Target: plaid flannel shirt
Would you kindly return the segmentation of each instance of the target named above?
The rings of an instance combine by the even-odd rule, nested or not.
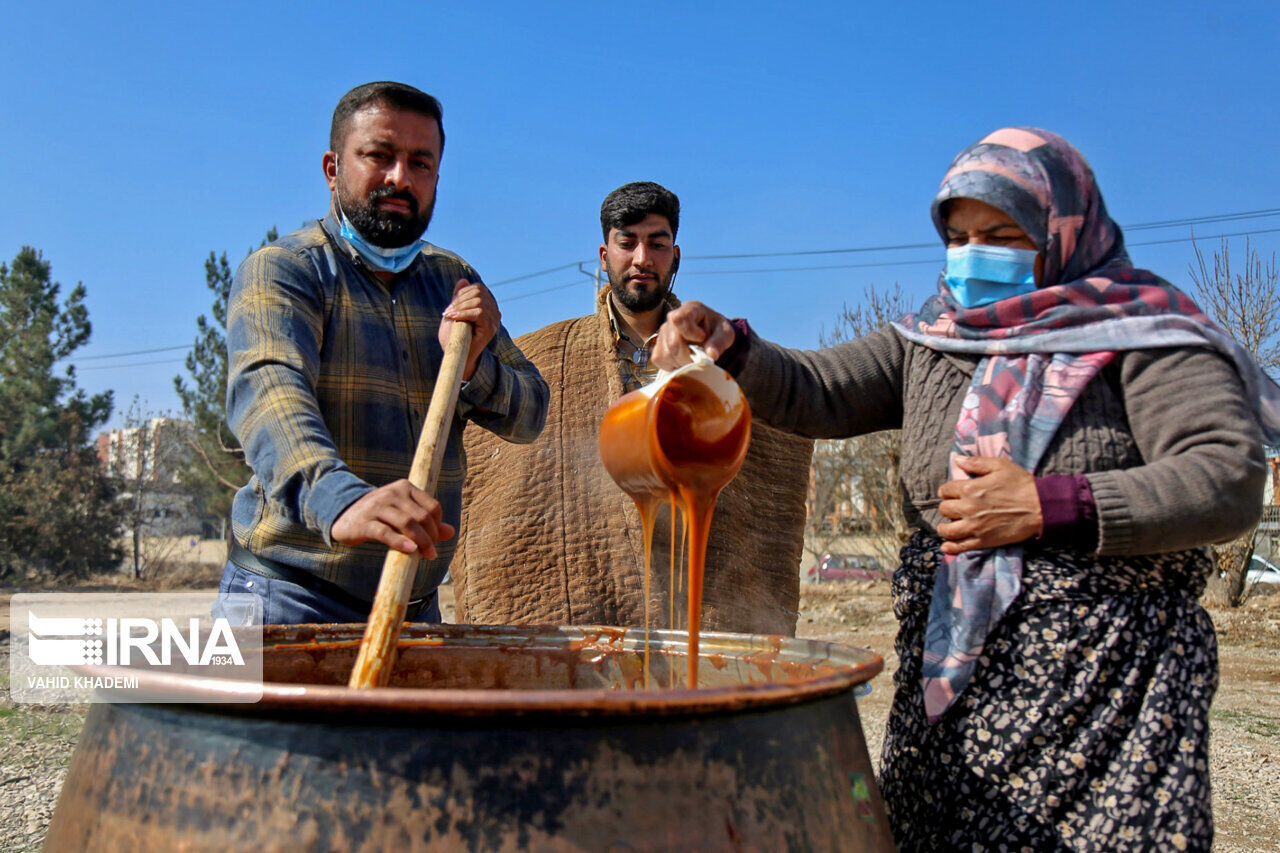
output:
[[[656,332],[643,342],[642,346],[637,348],[634,342],[621,331],[621,324],[612,301],[609,287],[605,286],[597,293],[597,311],[603,313],[608,319],[624,391],[630,392],[654,381],[660,370],[651,360],[652,349],[658,337]],[[668,311],[680,304],[673,294],[668,294],[662,317],[664,321]]]
[[[459,278],[481,281],[474,269],[453,253],[428,245],[406,271],[384,285],[340,234],[340,223],[332,210],[326,218],[254,252],[238,267],[228,305],[228,422],[244,448],[254,475],[235,497],[232,510],[233,534],[255,555],[312,572],[364,600],[373,600],[387,548],[379,542],[347,547],[330,541],[330,526],[349,505],[374,488],[407,476],[443,355],[437,336],[442,313]],[[550,393],[540,374],[502,329],[482,354],[474,374],[462,389],[449,433],[436,493],[444,520],[458,528],[466,466],[461,439],[467,420],[516,443],[529,443],[542,431]],[[445,576],[457,538],[437,544],[437,559],[420,561],[412,596],[429,595]]]

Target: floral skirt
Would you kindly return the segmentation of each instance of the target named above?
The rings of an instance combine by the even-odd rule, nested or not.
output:
[[[1111,559],[1065,551],[1026,551],[1022,593],[988,639],[971,682],[937,725],[926,724],[921,691],[921,655],[941,542],[918,532],[905,547],[893,583],[893,607],[901,625],[895,645],[900,661],[882,755],[880,783],[897,843],[902,850],[1209,850],[1213,835],[1208,768],[1208,710],[1217,685],[1217,647],[1213,625],[1197,600],[1212,564],[1205,550]]]

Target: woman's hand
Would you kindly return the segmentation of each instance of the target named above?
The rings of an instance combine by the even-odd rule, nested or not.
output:
[[[669,313],[659,332],[653,350],[652,360],[661,369],[672,370],[691,361],[688,345],[700,345],[713,360],[717,359],[733,344],[735,336],[734,328],[724,316],[697,301],[688,301]]]
[[[955,460],[956,465],[972,478],[948,481],[938,491],[943,500],[939,506],[940,514],[953,520],[939,525],[937,531],[945,540],[941,550],[946,554],[954,555],[969,551],[1019,543],[1042,533],[1043,519],[1034,476],[1010,460],[990,457],[960,457]]]

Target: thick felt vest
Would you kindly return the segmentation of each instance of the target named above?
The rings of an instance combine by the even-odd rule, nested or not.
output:
[[[464,434],[469,473],[464,492],[462,527],[453,566],[458,622],[643,626],[645,620],[643,538],[635,504],[612,482],[599,459],[598,428],[609,405],[624,393],[606,315],[598,314],[557,323],[515,340],[550,385],[551,399],[545,428],[540,438],[530,445],[513,445],[472,426]],[[800,562],[812,443],[755,422],[749,451],[739,475],[719,496],[709,539],[701,624],[705,630],[794,635],[797,618]],[[652,627],[669,625],[671,523],[669,510],[662,509],[655,535],[650,599]],[[683,628],[686,622],[678,606],[675,626]]]

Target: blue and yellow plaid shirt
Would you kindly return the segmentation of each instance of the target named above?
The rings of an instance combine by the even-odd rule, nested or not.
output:
[[[228,422],[245,450],[254,475],[234,498],[232,517],[234,537],[253,554],[312,572],[364,600],[373,599],[387,549],[380,542],[348,547],[330,541],[332,523],[353,502],[374,488],[407,476],[444,353],[438,341],[439,323],[459,278],[480,282],[477,272],[454,253],[428,245],[408,269],[387,284],[376,278],[341,234],[333,211],[326,218],[254,252],[238,267],[228,305]],[[462,390],[449,434],[436,492],[444,520],[458,528],[466,466],[460,437],[468,420],[513,442],[528,443],[538,436],[546,418],[549,394],[545,381],[501,327]],[[438,558],[420,562],[412,596],[429,595],[445,576],[457,540],[437,544]]]

